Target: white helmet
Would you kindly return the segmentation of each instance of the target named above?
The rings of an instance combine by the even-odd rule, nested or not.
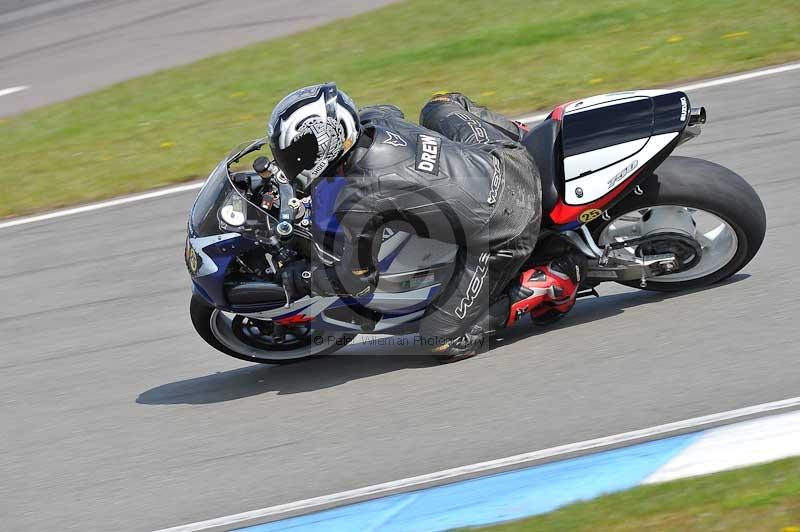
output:
[[[298,179],[304,187],[321,175],[332,165],[336,163],[356,144],[360,131],[358,114],[354,102],[342,91],[338,90],[334,82],[307,87],[294,91],[278,103],[271,116],[268,127],[269,144],[278,166],[289,179]]]

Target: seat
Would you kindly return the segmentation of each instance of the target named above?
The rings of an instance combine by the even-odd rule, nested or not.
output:
[[[561,160],[558,143],[560,128],[560,121],[547,119],[529,131],[524,137],[521,142],[525,147],[536,163],[541,177],[542,199],[542,206],[543,214],[549,213],[556,205],[560,196],[557,184],[557,180],[561,173]]]

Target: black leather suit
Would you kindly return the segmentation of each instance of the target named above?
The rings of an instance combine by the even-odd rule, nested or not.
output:
[[[349,152],[339,173],[347,181],[333,209],[343,234],[338,245],[329,241],[323,246],[343,259],[336,267],[337,284],[350,294],[366,293],[378,282],[376,253],[381,239],[375,233],[389,221],[403,221],[417,234],[460,246],[454,276],[428,309],[420,325],[420,333],[431,347],[460,336],[484,315],[492,302],[498,299],[533,250],[539,232],[541,196],[539,176],[534,162],[519,143],[523,132],[514,122],[476,105],[460,93],[435,96],[422,110],[419,125],[404,120],[402,112],[394,106],[377,106],[361,110],[363,133],[356,147]]]

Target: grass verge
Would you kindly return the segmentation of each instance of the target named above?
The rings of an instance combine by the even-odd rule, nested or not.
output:
[[[272,105],[290,90],[315,82],[335,80],[362,105],[386,101],[400,105],[413,119],[428,96],[438,90],[460,90],[497,110],[514,113],[543,107],[569,99],[610,90],[651,86],[800,59],[800,11],[795,0],[601,0],[590,2],[552,0],[442,1],[412,0],[294,36],[258,44],[191,64],[118,84],[101,91],[0,121],[0,217],[27,213],[203,177],[230,147],[245,139],[261,136]]]
[[[574,531],[589,530],[593,532],[650,530],[662,532],[673,531],[677,532],[696,531],[800,532],[800,458],[792,458],[771,463],[722,473],[642,487],[567,506],[552,513],[525,520],[486,528],[486,532],[512,532]]]

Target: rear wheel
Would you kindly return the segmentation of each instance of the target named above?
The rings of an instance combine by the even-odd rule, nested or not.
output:
[[[753,188],[740,176],[724,167],[704,160],[685,157],[670,157],[641,184],[642,195],[631,194],[607,213],[611,220],[598,220],[593,227],[594,236],[600,246],[633,238],[650,237],[645,245],[621,249],[615,252],[634,256],[672,254],[678,259],[679,268],[675,273],[649,278],[645,289],[660,291],[677,291],[702,287],[724,280],[739,271],[755,256],[763,241],[766,229],[766,217],[763,205]],[[621,283],[629,286],[640,287],[638,280]]]
[[[307,324],[299,324],[286,329],[281,341],[277,341],[270,333],[273,326],[271,322],[253,319],[240,315],[223,312],[210,305],[198,295],[193,294],[190,304],[190,314],[195,330],[212,347],[232,357],[246,361],[271,364],[285,364],[327,355],[349,344],[356,335],[348,332],[324,332],[316,331]]]

